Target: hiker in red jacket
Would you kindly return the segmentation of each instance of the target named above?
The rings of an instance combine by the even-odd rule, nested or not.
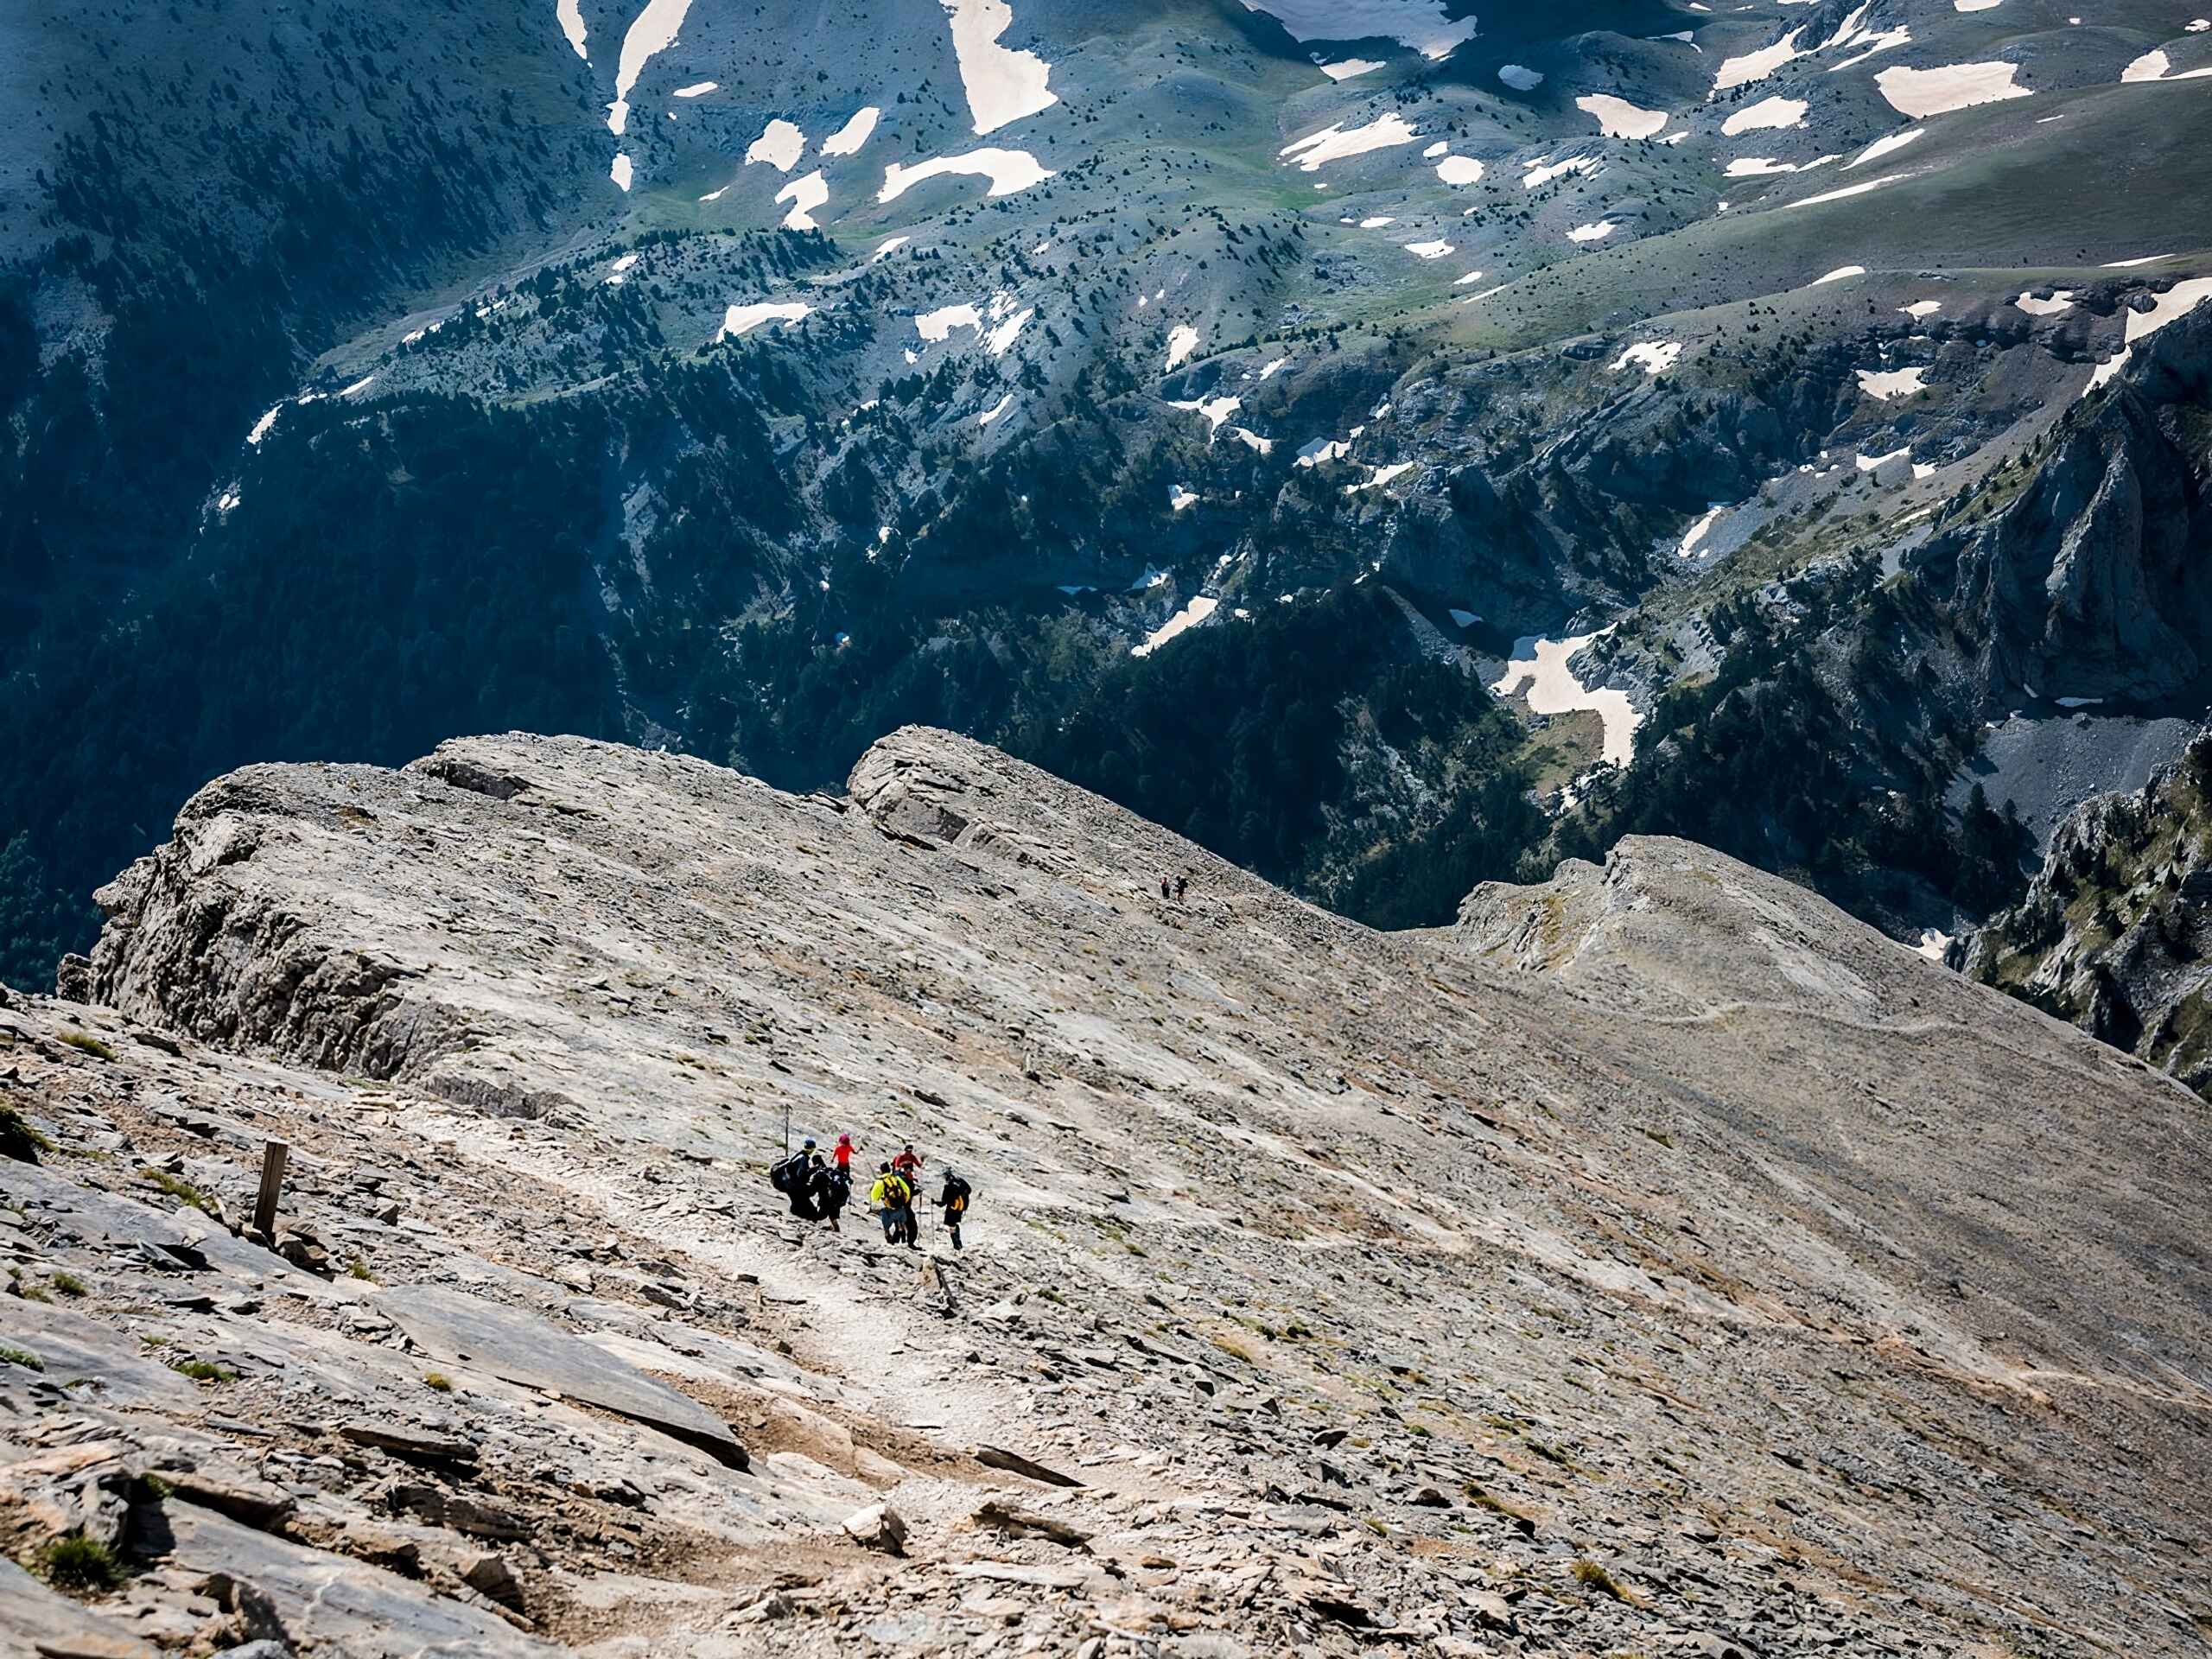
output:
[[[915,1151],[911,1143],[907,1143],[900,1153],[892,1161],[892,1168],[906,1179],[910,1185],[913,1184],[919,1168],[924,1160]]]
[[[837,1170],[849,1180],[851,1162],[855,1150],[849,1134],[841,1134],[833,1150],[833,1158]]]

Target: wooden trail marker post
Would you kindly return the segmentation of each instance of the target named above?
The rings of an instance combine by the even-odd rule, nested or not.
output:
[[[253,1217],[255,1230],[272,1240],[276,1231],[276,1218],[289,1152],[287,1142],[270,1141],[265,1144],[263,1165]]]

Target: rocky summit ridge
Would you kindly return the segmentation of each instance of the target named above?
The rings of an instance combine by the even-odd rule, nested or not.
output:
[[[1382,935],[1319,911],[1102,800],[965,739],[908,728],[871,747],[841,795],[791,796],[696,759],[518,734],[449,742],[410,766],[257,766],[202,789],[165,845],[102,891],[106,931],[51,998],[12,992],[0,1008],[0,1644],[11,1651],[413,1654],[1241,1653],[2180,1654],[2202,1650],[2212,1395],[2207,1107],[2135,1059],[1896,945],[1801,889],[1685,842],[1635,838],[1536,888],[1482,887],[1450,929]],[[763,1173],[791,1135],[855,1135],[868,1165],[906,1141],[976,1186],[967,1249],[888,1248],[857,1208],[840,1234],[792,1220]],[[292,1149],[274,1234],[246,1224],[267,1139]]]

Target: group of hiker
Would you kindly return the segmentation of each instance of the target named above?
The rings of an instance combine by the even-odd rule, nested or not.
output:
[[[806,1137],[798,1153],[787,1155],[770,1168],[771,1184],[788,1198],[792,1216],[804,1220],[826,1222],[832,1230],[841,1230],[838,1219],[850,1200],[853,1186],[851,1166],[857,1151],[849,1134],[840,1135],[828,1160],[823,1159],[813,1137]],[[919,1228],[916,1212],[923,1159],[908,1142],[894,1158],[880,1164],[868,1194],[868,1205],[880,1220],[886,1242],[918,1249]],[[963,1248],[961,1229],[973,1193],[967,1182],[948,1166],[936,1203],[956,1251]]]

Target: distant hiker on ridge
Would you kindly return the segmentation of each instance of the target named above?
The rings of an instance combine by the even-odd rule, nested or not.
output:
[[[1164,874],[1160,879],[1160,897],[1164,902],[1171,899],[1171,879]]]
[[[1179,873],[1174,880],[1174,898],[1179,903],[1184,900],[1189,881],[1187,874]]]

